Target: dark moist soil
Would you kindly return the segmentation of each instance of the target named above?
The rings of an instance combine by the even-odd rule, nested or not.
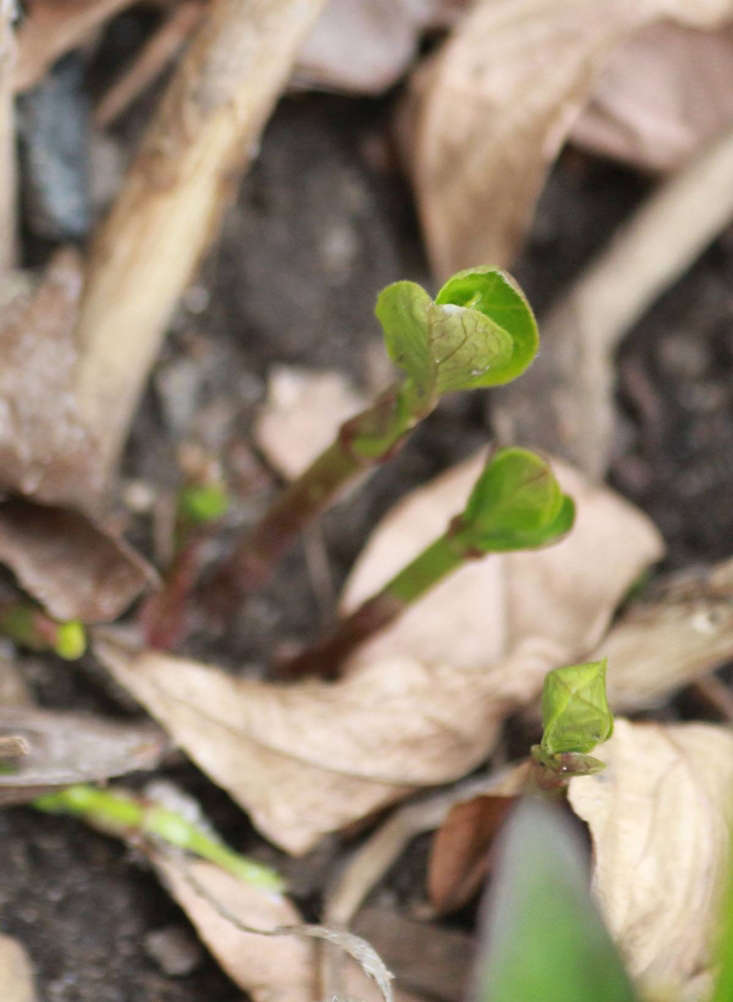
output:
[[[386,138],[392,104],[315,95],[284,99],[266,132],[261,152],[225,222],[223,235],[179,310],[132,432],[123,474],[166,490],[177,483],[176,446],[186,438],[220,448],[229,474],[243,490],[234,518],[246,522],[263,502],[265,481],[248,459],[251,417],[263,398],[268,370],[275,362],[338,369],[364,383],[367,352],[378,336],[372,312],[376,292],[388,282],[406,277],[431,285],[410,195]],[[617,452],[611,475],[616,486],[653,516],[667,539],[670,568],[718,559],[730,552],[733,534],[733,234],[728,233],[707,252],[688,276],[666,294],[628,338],[620,353]],[[231,1002],[242,994],[205,955],[191,974],[177,978],[165,976],[143,947],[150,931],[187,921],[132,852],[68,819],[37,815],[28,808],[0,811],[4,864],[0,892],[1,928],[25,942],[37,970],[40,997],[47,1002]],[[648,182],[628,170],[569,151],[560,159],[542,198],[533,233],[516,271],[539,315],[646,192]],[[371,527],[398,497],[488,440],[486,399],[475,393],[448,401],[358,495],[329,514],[322,527],[336,586],[340,583]],[[275,580],[222,637],[193,634],[186,650],[234,666],[265,663],[276,642],[313,636],[318,629],[319,608],[300,549],[286,560]],[[202,799],[213,821],[235,847],[278,862],[291,876],[306,912],[315,916],[324,873],[337,839],[302,862],[285,861],[257,837],[240,811],[191,766],[181,764],[166,773]],[[25,663],[30,682],[42,704],[130,715],[94,672],[35,657]],[[390,879],[398,900],[416,900],[422,895],[425,845],[415,854],[407,853]],[[149,542],[149,526],[142,520],[132,526],[134,538]]]

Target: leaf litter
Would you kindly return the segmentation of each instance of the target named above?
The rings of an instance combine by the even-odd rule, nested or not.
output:
[[[94,642],[97,655],[113,676],[157,719],[194,760],[248,812],[262,833],[289,852],[304,853],[324,835],[408,795],[415,789],[456,780],[488,756],[506,713],[535,699],[546,670],[579,657],[599,641],[618,602],[641,571],[661,556],[661,538],[648,520],[610,490],[592,485],[566,466],[555,467],[559,480],[579,505],[576,528],[563,542],[546,550],[489,557],[461,570],[439,585],[395,623],[352,655],[344,678],[335,683],[309,681],[288,686],[235,677],[198,662],[127,646],[118,630],[99,630]],[[483,464],[482,454],[457,467],[408,498],[378,526],[345,591],[345,609],[360,600],[431,539],[463,501]]]

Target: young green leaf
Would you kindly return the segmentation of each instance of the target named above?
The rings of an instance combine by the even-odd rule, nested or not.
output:
[[[543,734],[540,748],[544,754],[551,756],[573,753],[585,754],[593,750],[596,745],[608,739],[613,732],[613,717],[607,703],[605,680],[607,661],[603,660],[558,668],[548,673],[545,679],[542,697]]]
[[[733,839],[731,837],[728,875],[722,907],[720,938],[717,949],[717,958],[720,965],[713,995],[711,1002],[729,1002],[733,997]]]
[[[538,334],[535,319],[525,298],[505,273],[493,268],[483,268],[459,273],[443,286],[434,303],[420,285],[405,281],[389,285],[378,297],[375,312],[384,330],[385,346],[390,357],[409,377],[403,393],[415,398],[415,408],[432,406],[441,395],[447,392],[497,385],[515,378],[530,364],[538,349]]]
[[[221,518],[226,512],[228,505],[228,500],[226,492],[222,486],[215,484],[200,484],[198,485],[189,485],[181,489],[178,498],[178,506],[179,514],[193,524],[204,524]]]
[[[558,810],[538,800],[527,800],[518,807],[506,828],[498,865],[484,910],[479,960],[472,1002],[637,1002],[633,987],[588,891],[587,866],[573,831]]]
[[[492,457],[473,489],[463,514],[459,520],[456,535],[481,551],[502,551],[538,547],[555,541],[572,527],[574,516],[574,505],[571,498],[563,493],[548,462],[540,456],[528,450],[519,448],[508,448],[499,451]]]

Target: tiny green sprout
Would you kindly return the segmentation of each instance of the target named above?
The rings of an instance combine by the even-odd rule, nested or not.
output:
[[[607,703],[605,680],[607,661],[603,660],[559,668],[548,673],[544,683],[542,699],[543,734],[541,744],[532,748],[533,758],[557,773],[569,775],[581,775],[600,771],[604,767],[603,763],[587,754],[611,736],[613,729],[613,717]]]
[[[279,874],[271,868],[235,852],[222,842],[177,812],[123,791],[97,788],[89,785],[79,784],[37,798],[32,805],[38,809],[51,813],[68,813],[81,817],[93,827],[108,834],[124,838],[131,834],[154,838],[188,851],[219,866],[239,879],[264,889],[276,892],[282,891],[286,885]]]
[[[539,547],[555,541],[572,527],[575,511],[572,499],[564,494],[547,461],[541,456],[523,448],[506,448],[495,454],[475,485],[455,531],[468,544],[485,553]]]
[[[573,500],[563,493],[546,459],[524,449],[507,447],[490,458],[474,486],[463,513],[452,519],[445,532],[353,613],[341,621],[325,639],[282,667],[289,676],[309,674],[335,674],[339,664],[358,644],[396,618],[413,602],[468,560],[477,559],[488,553],[539,547],[555,542],[572,527],[574,512]]]
[[[59,624],[56,635],[54,650],[63,660],[75,660],[82,656],[86,649],[86,635],[84,627],[79,620],[71,620]]]
[[[444,393],[501,385],[519,376],[535,358],[539,341],[536,321],[527,300],[515,282],[503,271],[490,267],[478,267],[455,274],[440,290],[435,299],[413,281],[396,282],[381,291],[374,311],[383,329],[385,350],[400,371],[400,378],[366,409],[343,424],[334,442],[286,489],[244,539],[219,574],[213,589],[224,607],[262,584],[300,531],[331,504],[349,482],[370,467],[386,460],[399,446],[410,431],[434,409]],[[570,511],[565,511],[565,521],[572,521]]]
[[[228,499],[226,491],[222,485],[214,484],[201,484],[184,486],[178,494],[178,508],[180,516],[195,525],[204,524],[218,520],[225,514],[228,507]]]

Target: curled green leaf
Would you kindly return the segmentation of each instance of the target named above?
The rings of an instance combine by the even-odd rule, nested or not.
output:
[[[457,523],[456,534],[480,551],[502,551],[539,547],[556,541],[572,527],[575,509],[572,499],[563,493],[546,459],[528,450],[519,448],[506,448],[493,455],[473,489],[464,512]]]
[[[444,285],[434,302],[418,284],[406,281],[394,283],[383,290],[378,298],[375,312],[384,330],[385,345],[390,358],[409,376],[405,392],[415,398],[415,405],[431,406],[443,393],[496,385],[507,382],[521,374],[535,356],[538,345],[537,325],[526,299],[508,275],[498,269],[478,268],[457,274]]]
[[[587,754],[598,744],[608,739],[613,732],[613,718],[607,702],[605,680],[607,661],[603,660],[559,668],[549,672],[545,679],[542,698],[543,734],[540,749],[542,755],[555,757],[569,753]]]

